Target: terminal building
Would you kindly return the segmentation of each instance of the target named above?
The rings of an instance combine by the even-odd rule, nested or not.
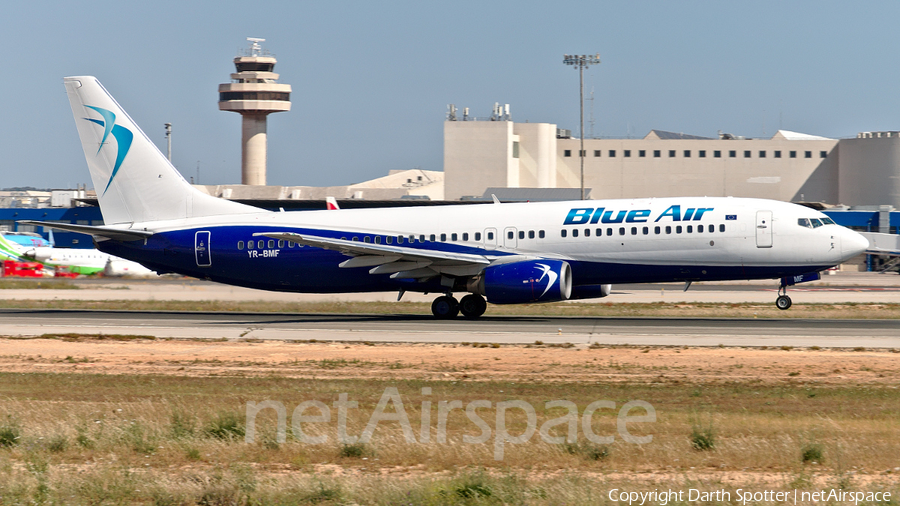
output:
[[[584,139],[584,186],[591,189],[589,199],[690,196],[728,196],[765,198],[785,201],[850,206],[890,206],[900,209],[900,135],[896,132],[865,132],[852,139],[835,139],[781,130],[769,139],[752,139],[724,133],[715,138],[653,130],[641,139]],[[458,120],[452,115],[444,124],[445,199],[454,200],[480,196],[489,187],[529,188],[580,188],[580,140],[551,123],[514,123],[505,114],[485,121]]]

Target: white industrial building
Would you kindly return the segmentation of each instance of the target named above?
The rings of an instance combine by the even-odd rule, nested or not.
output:
[[[852,205],[890,205],[900,209],[900,139],[897,132],[866,132],[853,139],[833,139],[781,130],[769,139],[749,139],[727,134],[711,138],[654,130],[641,139],[585,139],[584,184],[593,199],[686,196],[729,196]],[[551,123],[514,123],[506,113],[487,121],[456,120],[453,114],[444,125],[445,198],[449,200],[482,195],[487,187],[536,188],[580,188],[579,140]]]

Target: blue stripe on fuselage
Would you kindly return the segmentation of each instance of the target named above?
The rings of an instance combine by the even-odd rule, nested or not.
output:
[[[437,279],[425,284],[410,280],[391,279],[389,274],[373,275],[368,272],[371,267],[339,268],[338,264],[349,258],[339,252],[313,247],[271,248],[278,251],[277,256],[262,256],[261,252],[270,248],[247,248],[248,241],[264,241],[268,245],[269,238],[253,237],[254,233],[279,231],[333,238],[373,236],[378,234],[287,227],[223,226],[190,229],[158,233],[143,241],[119,242],[110,240],[98,242],[98,248],[105,252],[139,262],[160,273],[173,272],[230,284],[268,290],[321,293],[392,291],[401,288],[414,291],[443,292],[446,288],[440,286]],[[798,266],[748,267],[740,266],[644,265],[623,263],[570,261],[574,285],[581,285],[746,279],[771,279],[802,274],[830,267]],[[513,254],[459,243],[441,242],[409,243],[406,239],[402,246],[417,249],[500,256]],[[211,232],[210,245],[211,267],[197,267],[194,251],[195,232],[206,229]],[[237,250],[237,241],[245,241],[244,250]],[[252,259],[247,251],[258,251],[260,255]]]

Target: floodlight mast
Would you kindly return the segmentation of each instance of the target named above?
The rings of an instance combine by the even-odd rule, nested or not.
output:
[[[584,87],[583,72],[584,68],[591,65],[600,63],[599,53],[592,55],[564,55],[564,64],[571,65],[579,70],[580,80],[580,147],[579,151],[580,163],[581,200],[585,200],[584,169],[584,160],[585,156],[584,143]]]

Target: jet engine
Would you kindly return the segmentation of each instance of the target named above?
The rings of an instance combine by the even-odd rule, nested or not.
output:
[[[570,299],[572,292],[572,273],[568,263],[560,260],[537,260],[495,265],[485,269],[479,283],[471,291],[485,296],[492,304],[513,304],[535,302],[553,302]]]

